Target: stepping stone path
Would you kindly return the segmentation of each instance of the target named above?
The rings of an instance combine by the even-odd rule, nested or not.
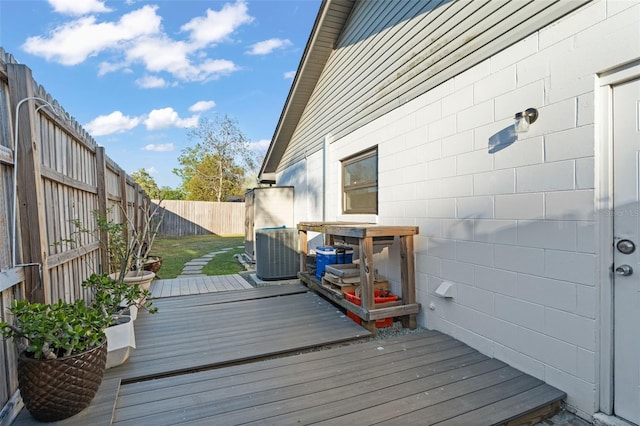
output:
[[[194,259],[186,263],[181,273],[177,278],[183,278],[202,277],[207,275],[202,273],[202,270],[216,255],[224,253],[232,249],[230,248],[225,248],[218,251],[209,253],[205,255],[200,258]]]

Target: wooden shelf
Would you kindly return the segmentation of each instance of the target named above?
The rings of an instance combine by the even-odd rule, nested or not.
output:
[[[300,237],[300,278],[308,287],[363,319],[363,326],[375,333],[375,320],[399,316],[404,326],[413,329],[417,327],[416,316],[420,309],[420,305],[416,303],[413,246],[413,236],[419,233],[418,227],[412,226],[387,226],[356,223],[334,222],[300,222],[298,226]],[[307,241],[307,235],[308,231],[322,233],[326,244],[332,245],[335,237],[343,237],[356,240],[359,248],[361,295],[362,306],[358,306],[345,300],[342,295],[323,286],[320,280],[307,272],[306,260],[308,252]],[[401,256],[401,288],[400,301],[382,304],[374,304],[374,283],[373,246],[376,239],[387,241],[395,237],[399,237]]]

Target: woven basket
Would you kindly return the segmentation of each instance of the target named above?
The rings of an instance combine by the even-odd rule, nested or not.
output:
[[[144,263],[143,268],[145,270],[151,271],[155,273],[157,273],[161,267],[163,262],[163,261],[162,257],[158,256],[149,256],[147,260],[148,261]]]
[[[36,420],[44,422],[58,421],[73,416],[89,406],[97,392],[102,380],[105,369],[107,353],[106,340],[101,346],[72,356],[51,360],[33,359],[21,354],[18,361],[18,377],[20,393],[27,409]]]

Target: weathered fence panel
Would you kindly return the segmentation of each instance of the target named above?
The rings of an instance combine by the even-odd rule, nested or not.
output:
[[[101,248],[94,213],[105,215],[117,222],[140,226],[143,220],[141,211],[148,211],[150,200],[135,182],[114,162],[106,156],[104,149],[35,82],[29,68],[18,63],[0,48],[0,320],[9,320],[8,307],[15,298],[47,303],[59,300],[71,301],[91,297],[81,284],[91,273],[106,270],[106,253]],[[9,423],[20,407],[21,402],[17,395],[16,361],[17,351],[13,342],[0,340],[0,425]],[[79,232],[84,228],[90,232]]]
[[[223,236],[238,235],[244,235],[245,217],[245,204],[241,202],[219,202],[164,200],[161,205],[164,209],[164,218],[159,231],[160,235],[174,236],[214,234]]]

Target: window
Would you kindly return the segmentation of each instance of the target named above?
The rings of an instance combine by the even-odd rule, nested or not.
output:
[[[343,207],[342,209],[344,214],[377,214],[378,210],[378,164],[377,147],[348,158],[342,161],[342,177]]]

